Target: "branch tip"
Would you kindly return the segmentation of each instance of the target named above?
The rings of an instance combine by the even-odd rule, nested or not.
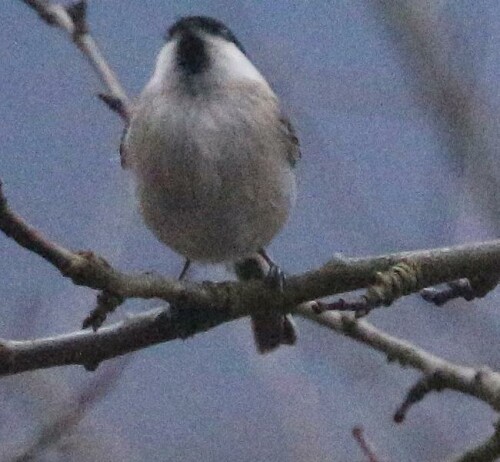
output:
[[[21,0],[26,4],[33,9],[44,22],[51,26],[58,26],[58,22],[57,17],[54,13],[52,8],[53,6],[46,0]]]
[[[128,122],[130,111],[128,98],[120,82],[104,57],[90,33],[87,18],[87,2],[83,0],[78,1],[67,6],[45,0],[21,0],[28,6],[37,12],[41,19],[50,25],[56,26],[64,30],[72,40],[77,47],[87,59],[104,85],[108,93],[117,99],[121,100],[121,110],[112,109],[126,122]]]
[[[440,370],[436,370],[436,371],[421,378],[415,385],[410,388],[404,401],[394,415],[394,421],[397,423],[403,423],[407,413],[412,406],[424,399],[426,395],[433,391],[439,392],[450,386]]]
[[[448,302],[457,298],[462,298],[467,301],[471,301],[477,298],[482,298],[497,287],[499,280],[499,276],[496,272],[491,274],[482,274],[469,278],[462,278],[447,283],[447,287],[440,289],[431,287],[423,289],[420,294],[424,300],[437,306],[441,306]]]
[[[361,450],[368,460],[368,462],[379,462],[379,459],[372,446],[368,441],[365,436],[363,427],[359,426],[355,426],[352,430],[352,435],[358,444]]]
[[[84,320],[82,324],[82,330],[91,327],[95,333],[102,325],[106,319],[108,314],[112,313],[112,312],[126,300],[122,297],[105,290],[97,295],[97,306]]]

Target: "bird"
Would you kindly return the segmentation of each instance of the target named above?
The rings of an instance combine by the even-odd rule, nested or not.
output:
[[[296,199],[296,178],[295,167],[301,155],[297,134],[283,111],[279,100],[269,84],[250,60],[244,48],[230,29],[218,19],[202,16],[181,17],[168,30],[151,77],[134,103],[130,119],[123,135],[120,150],[122,164],[133,172],[140,211],[145,223],[161,242],[186,259],[180,279],[184,277],[191,262],[237,264],[259,254],[270,267],[268,281],[281,288],[282,272],[267,254],[265,248],[285,224]],[[257,351],[267,353],[282,344],[294,344],[296,340],[295,325],[290,315],[264,311],[252,315],[252,324]]]

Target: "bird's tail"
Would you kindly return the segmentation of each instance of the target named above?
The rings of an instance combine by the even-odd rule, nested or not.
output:
[[[253,314],[251,318],[254,337],[255,342],[258,352],[262,354],[267,353],[272,351],[281,345],[294,345],[297,339],[297,333],[295,323],[291,315],[284,315],[273,312]]]
[[[258,352],[262,354],[267,353],[272,351],[281,345],[292,345],[296,343],[297,337],[297,330],[291,314],[284,315],[273,310],[266,311],[262,310],[251,315],[252,326],[255,342]],[[265,279],[270,270],[270,258],[265,258],[259,254],[255,254],[254,256],[237,262],[233,265],[238,279],[242,280]]]

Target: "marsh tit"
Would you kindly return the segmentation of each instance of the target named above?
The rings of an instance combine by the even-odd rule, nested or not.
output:
[[[161,242],[186,258],[186,269],[191,261],[211,263],[234,263],[260,253],[276,269],[264,249],[283,226],[295,201],[296,187],[294,167],[300,156],[298,141],[291,125],[281,110],[279,100],[265,79],[249,60],[242,46],[233,34],[223,23],[209,17],[186,17],[179,20],[169,29],[165,44],[158,56],[154,73],[136,102],[129,125],[122,140],[122,161],[135,175],[140,209],[146,224]],[[296,336],[291,317],[272,312],[253,316],[254,335],[259,352],[267,352],[282,344],[294,344]]]

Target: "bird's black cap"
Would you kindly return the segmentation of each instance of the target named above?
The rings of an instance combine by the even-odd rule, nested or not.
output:
[[[177,35],[183,35],[187,34],[190,35],[200,31],[212,35],[220,37],[235,44],[244,54],[245,51],[241,44],[232,32],[225,24],[218,20],[210,17],[202,16],[190,16],[181,18],[168,29],[167,39],[171,39]]]

